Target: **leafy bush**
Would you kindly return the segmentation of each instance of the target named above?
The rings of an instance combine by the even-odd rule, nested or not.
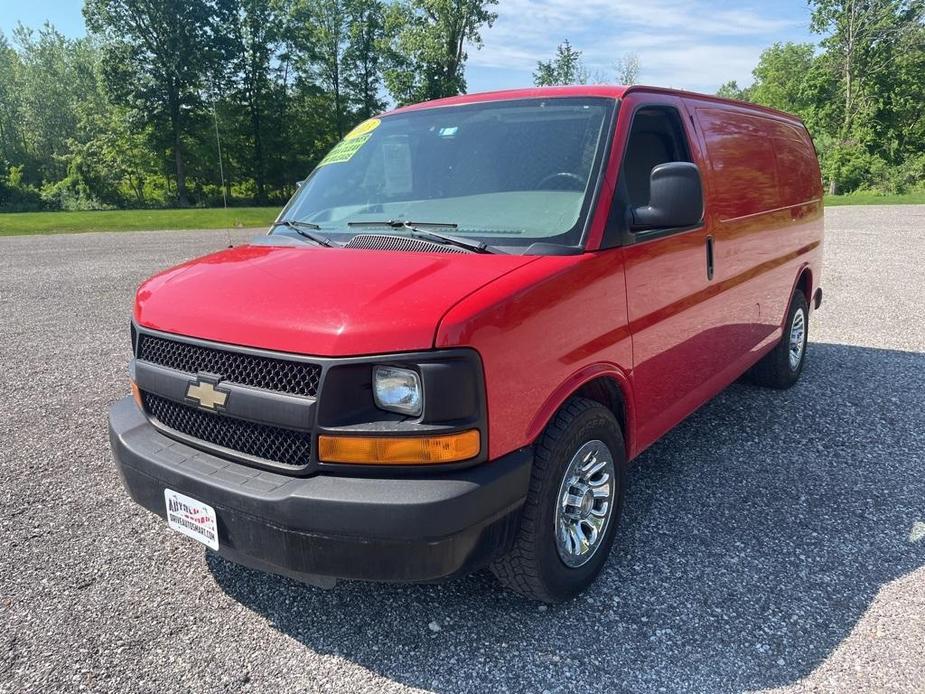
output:
[[[891,192],[901,193],[914,192],[925,192],[925,153],[917,156],[911,157],[890,171]]]
[[[28,211],[39,211],[45,208],[44,202],[40,193],[36,188],[27,184],[23,180],[23,166],[12,166],[5,170],[0,169],[0,211],[5,212]]]
[[[869,152],[857,145],[837,145],[822,153],[821,160],[823,178],[827,183],[835,181],[835,192],[841,193],[859,190],[871,190],[883,188],[889,173],[889,168],[886,162],[877,155]]]
[[[47,208],[64,211],[83,211],[113,209],[113,205],[106,205],[93,195],[89,188],[78,180],[68,177],[56,183],[45,184],[41,191],[41,197]]]

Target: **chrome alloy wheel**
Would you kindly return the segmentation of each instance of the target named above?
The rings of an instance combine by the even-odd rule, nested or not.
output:
[[[789,364],[792,371],[796,371],[799,367],[805,347],[806,335],[806,318],[803,308],[799,308],[795,313],[791,324],[789,342]]]
[[[571,459],[562,481],[557,499],[555,519],[556,545],[561,559],[568,567],[575,568],[581,566],[590,560],[602,542],[607,530],[613,512],[615,489],[615,472],[613,455],[607,445],[599,440],[592,440],[582,445]]]

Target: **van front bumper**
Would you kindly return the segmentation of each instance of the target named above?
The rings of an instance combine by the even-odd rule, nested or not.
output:
[[[316,584],[331,585],[337,578],[399,582],[439,581],[480,567],[507,550],[512,543],[530,479],[532,452],[527,448],[464,470],[387,478],[322,475],[302,478],[256,469],[211,454],[172,439],[157,431],[129,397],[116,403],[110,411],[110,436],[116,466],[133,501],[166,519],[165,487],[213,506],[218,520],[219,554],[236,563]]]

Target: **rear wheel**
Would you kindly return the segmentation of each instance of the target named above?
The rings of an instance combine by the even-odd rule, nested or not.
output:
[[[547,602],[558,602],[571,598],[590,584],[601,571],[612,545],[622,507],[625,452],[621,430],[612,412],[598,402],[582,398],[571,398],[560,410],[541,436],[537,445],[529,493],[523,511],[517,537],[511,552],[491,565],[494,574],[506,587],[530,598]]]
[[[756,384],[771,388],[784,389],[791,387],[799,378],[804,365],[808,335],[808,305],[803,292],[797,289],[792,297],[784,327],[784,332],[778,345],[753,367],[750,373],[751,378]]]

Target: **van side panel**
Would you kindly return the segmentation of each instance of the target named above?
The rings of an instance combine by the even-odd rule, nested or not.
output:
[[[729,318],[740,325],[729,325],[729,334],[753,352],[764,352],[774,344],[781,334],[781,326],[793,288],[803,267],[811,266],[814,278],[818,278],[822,233],[821,181],[814,151],[805,130],[798,121],[741,106],[688,99],[689,108],[694,112],[704,140],[710,164],[706,173],[710,180],[707,208],[715,235],[716,278],[730,295],[729,305],[737,314]]]
[[[780,207],[776,160],[766,118],[738,112],[722,105],[712,104],[707,107],[694,105],[692,109],[695,113],[705,141],[709,163],[707,174],[713,182],[709,213],[716,222],[727,222],[767,213]]]
[[[799,205],[819,200],[822,194],[820,173],[813,146],[805,129],[781,123],[776,125],[773,141],[775,151],[782,204],[786,206]]]

